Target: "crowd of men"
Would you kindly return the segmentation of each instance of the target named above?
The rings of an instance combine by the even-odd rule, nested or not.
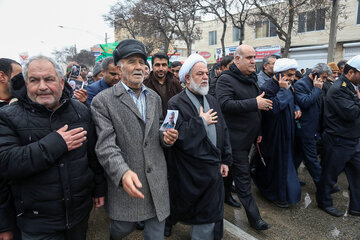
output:
[[[0,58],[0,240],[21,239],[25,240],[46,239],[85,239],[90,211],[104,205],[111,221],[109,229],[111,240],[123,239],[136,228],[143,229],[144,239],[160,239],[171,235],[172,226],[179,222],[191,226],[191,239],[221,239],[223,235],[224,202],[236,208],[242,206],[232,197],[232,192],[236,193],[245,210],[250,226],[257,230],[266,230],[271,226],[263,220],[251,191],[251,177],[263,196],[279,207],[285,208],[300,201],[302,181],[298,178],[297,169],[303,160],[315,184],[318,207],[331,215],[339,217],[343,215],[333,204],[331,194],[339,190],[336,185],[338,176],[344,171],[348,180],[350,192],[349,215],[360,216],[360,70],[360,54],[346,62],[334,63],[319,63],[301,74],[296,60],[273,55],[263,58],[263,69],[256,75],[255,49],[248,45],[240,45],[233,56],[227,56],[209,70],[205,59],[195,52],[183,62],[170,62],[166,53],[153,54],[150,67],[143,43],[131,38],[120,42],[111,56],[95,64],[91,74],[83,64],[77,80],[85,82],[82,89],[73,90],[67,81],[71,76],[70,72],[76,62],[69,63],[66,74],[54,59],[44,56],[33,56],[23,67],[14,60]],[[166,129],[161,131],[167,111],[171,113]]]

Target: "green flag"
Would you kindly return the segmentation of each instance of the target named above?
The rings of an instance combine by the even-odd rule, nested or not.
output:
[[[100,44],[100,46],[103,50],[104,52],[101,53],[96,60],[96,62],[102,60],[104,58],[113,56],[113,51],[116,47],[118,44],[118,42],[113,42],[115,43]]]
[[[118,44],[118,42],[113,42],[115,43],[100,44],[100,46],[104,51],[104,53],[109,54],[107,55],[112,56],[113,51],[116,47]]]

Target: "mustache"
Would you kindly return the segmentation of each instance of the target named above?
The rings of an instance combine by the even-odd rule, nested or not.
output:
[[[42,90],[36,92],[37,95],[46,95],[54,93],[50,90],[48,90],[40,91]]]
[[[134,70],[132,73],[132,75],[139,74],[141,74],[143,77],[144,73],[144,72],[140,70]]]

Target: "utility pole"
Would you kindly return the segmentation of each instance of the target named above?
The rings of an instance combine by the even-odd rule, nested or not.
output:
[[[339,0],[332,0],[332,8],[331,17],[330,30],[328,48],[328,53],[327,62],[333,62],[334,60],[334,56],[336,48],[337,41],[336,38],[337,34],[338,14],[338,10]]]

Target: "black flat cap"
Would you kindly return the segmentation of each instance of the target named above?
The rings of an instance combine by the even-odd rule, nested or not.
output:
[[[125,39],[119,43],[113,52],[113,56],[115,65],[116,65],[118,61],[124,58],[126,58],[134,54],[138,54],[142,55],[143,59],[147,62],[147,57],[144,44],[141,42],[135,39]]]

